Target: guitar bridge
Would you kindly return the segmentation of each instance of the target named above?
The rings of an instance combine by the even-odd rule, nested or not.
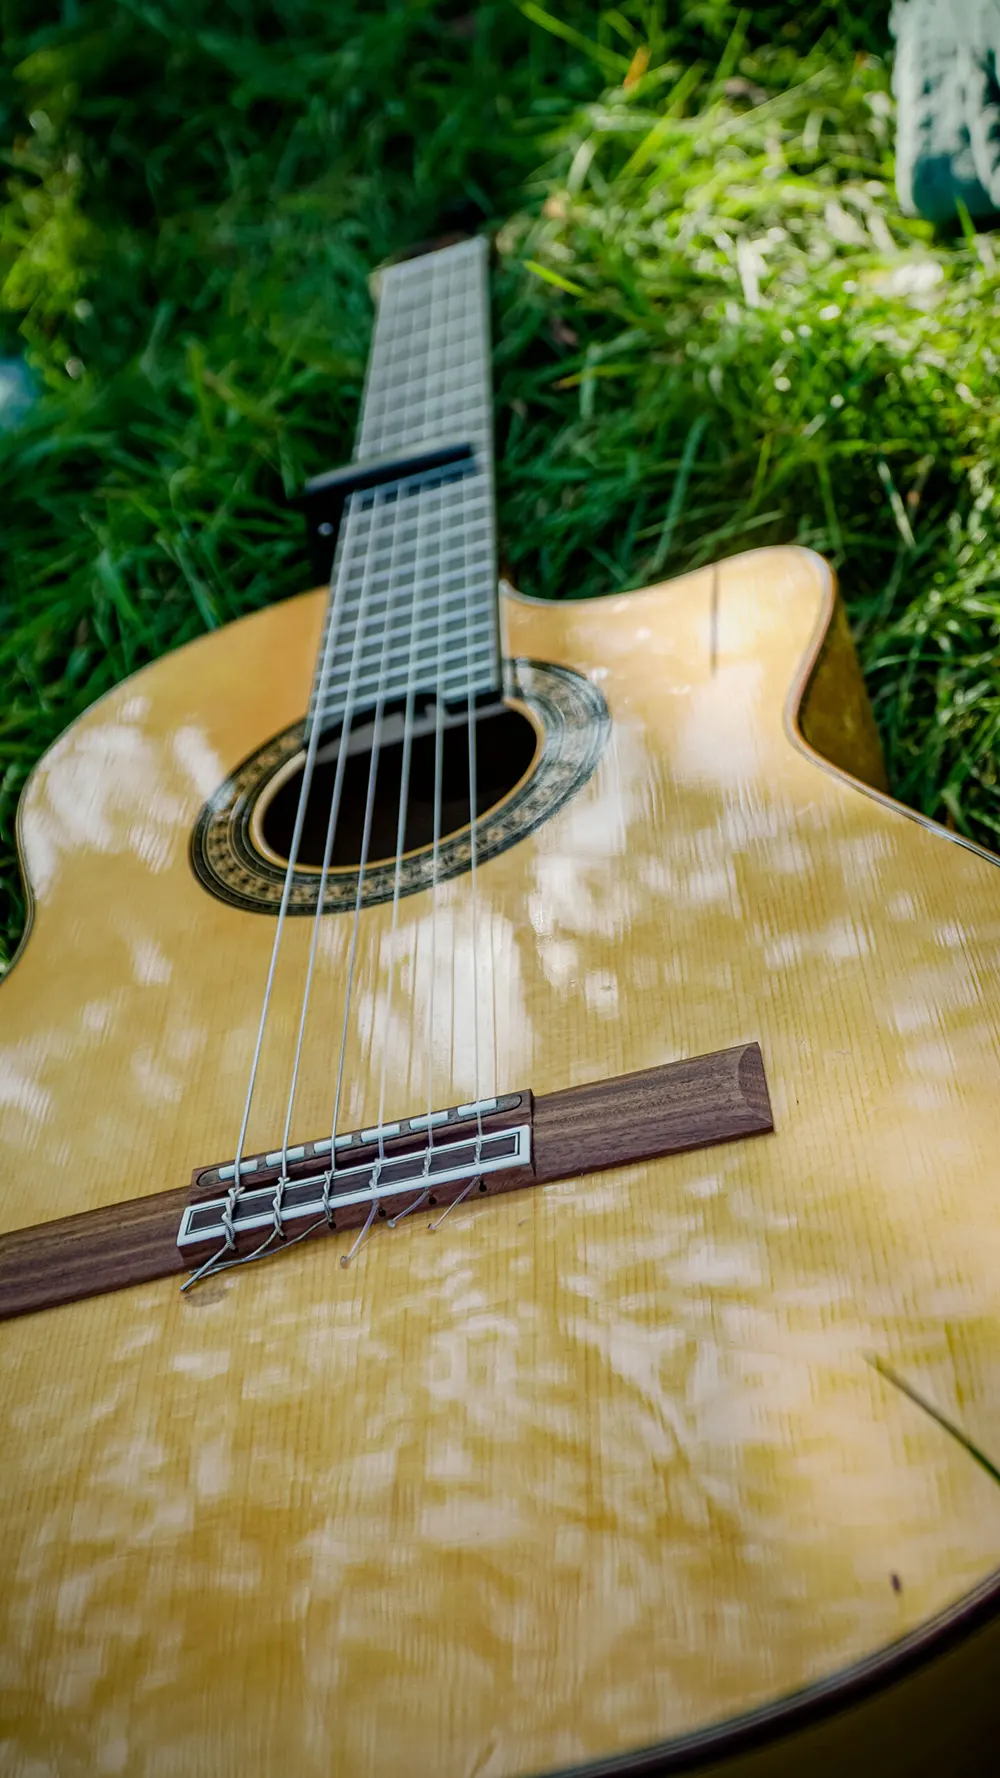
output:
[[[526,1091],[338,1136],[331,1166],[331,1139],[241,1159],[238,1188],[235,1161],[196,1170],[192,1183],[0,1235],[0,1320],[201,1266],[222,1248],[232,1258],[272,1249],[266,1231],[281,1218],[281,1233],[296,1224],[292,1239],[332,1226],[346,1230],[392,1207],[389,1224],[424,1204],[446,1207],[468,1194],[476,1182],[484,1195],[546,1184],[769,1132],[773,1125],[761,1051],[755,1042],[537,1096]],[[227,1213],[232,1230],[232,1249],[227,1240]]]
[[[240,1252],[240,1236],[257,1236],[262,1229],[296,1233],[302,1223],[326,1219],[333,1228],[344,1226],[344,1213],[377,1206],[383,1216],[390,1201],[421,1194],[430,1205],[448,1202],[474,1182],[486,1194],[492,1175],[520,1172],[531,1178],[531,1127],[527,1122],[510,1127],[475,1129],[460,1139],[423,1144],[421,1148],[371,1157],[358,1164],[315,1172],[315,1149],[331,1145],[312,1145],[311,1170],[306,1177],[287,1175],[289,1182],[279,1196],[280,1171],[275,1170],[272,1183],[241,1190],[230,1206],[229,1195],[194,1203],[184,1212],[176,1244],[185,1251],[226,1240],[225,1212],[229,1211],[236,1254]]]

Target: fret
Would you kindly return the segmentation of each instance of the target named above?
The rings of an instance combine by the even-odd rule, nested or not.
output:
[[[443,441],[466,441],[474,447],[474,465],[426,470],[401,482],[353,494],[347,502],[330,585],[337,590],[337,624],[324,685],[314,684],[308,721],[329,728],[345,718],[353,665],[353,703],[359,714],[373,705],[381,690],[387,704],[403,698],[410,687],[452,701],[499,691],[502,679],[497,620],[497,580],[493,496],[492,422],[485,242],[476,239],[390,268],[381,275],[377,314],[355,451],[356,461],[433,446]],[[324,657],[336,607],[332,590],[324,624],[320,660]]]

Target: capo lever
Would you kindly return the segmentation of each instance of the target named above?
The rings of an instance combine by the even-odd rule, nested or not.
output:
[[[326,472],[308,480],[299,501],[305,511],[310,558],[318,583],[329,582],[344,505],[352,494],[382,485],[403,481],[427,472],[461,465],[463,474],[475,467],[474,449],[470,442],[445,442],[403,453],[395,452],[354,463]]]

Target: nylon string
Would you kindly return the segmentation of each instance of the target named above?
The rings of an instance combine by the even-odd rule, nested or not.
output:
[[[185,1290],[212,1271],[223,1268],[219,1262],[236,1246],[232,1214],[244,1190],[241,1168],[247,1130],[258,1077],[264,1036],[271,1002],[278,959],[320,741],[321,725],[316,721],[310,730],[288,861],[282,891],[236,1152],[234,1176],[222,1217],[226,1237],[221,1248],[198,1268],[181,1288]],[[355,495],[348,504],[343,543],[318,680],[321,695],[327,688],[352,568],[350,546],[357,532],[360,503]],[[373,548],[374,525],[370,525],[365,546],[362,593],[358,611],[355,653],[364,628],[362,613]],[[347,753],[343,744],[337,766]],[[239,1263],[258,1256],[256,1251]],[[269,1235],[264,1246],[274,1237]]]
[[[434,1233],[448,1215],[463,1201],[478,1183],[483,1140],[482,1088],[480,1063],[479,1002],[479,968],[477,906],[477,774],[475,700],[470,673],[467,689],[467,752],[470,810],[470,902],[472,947],[473,1099],[476,1105],[476,1134],[473,1175],[465,1188],[429,1226]],[[471,657],[471,628],[470,603],[467,595],[468,579],[468,527],[464,522],[460,528],[462,570],[461,593],[464,605],[467,654]],[[466,506],[464,483],[461,498],[463,520]],[[441,813],[436,800],[435,819],[437,825]],[[437,887],[435,868],[434,896]]]
[[[327,887],[338,824],[352,726],[356,713],[357,687],[368,631],[368,607],[378,551],[374,541],[377,534],[376,514],[390,504],[389,489],[377,489],[374,498],[363,506],[369,521],[355,631],[333,791],[327,823],[317,899],[313,917],[306,974],[281,1143],[281,1172],[275,1188],[273,1207],[273,1227],[265,1242],[249,1258],[257,1257],[276,1239],[285,1240],[281,1219],[283,1196],[288,1184],[288,1146]],[[390,577],[381,645],[380,670],[383,675],[391,631],[395,591],[393,575],[398,548],[399,524],[399,502],[393,500],[393,523],[390,541]],[[324,1191],[324,1212],[329,1215],[329,1184]]]
[[[376,552],[371,545],[375,524],[374,509],[363,568],[362,592],[359,603],[340,751],[325,840],[319,894],[314,915],[308,967],[283,1139],[281,1178],[276,1182],[272,1229],[259,1246],[239,1259],[212,1266],[218,1270],[266,1257],[280,1248],[273,1246],[277,1239],[288,1248],[307,1238],[325,1223],[334,1224],[330,1200],[336,1169],[336,1111],[330,1145],[332,1162],[324,1181],[323,1214],[290,1240],[284,1233],[280,1220],[283,1191],[287,1184],[287,1148],[321,916],[337,826],[349,739],[349,726],[355,715],[356,687],[368,635],[367,598]],[[398,589],[397,559],[400,540],[405,533],[405,523],[400,525],[401,493],[397,483],[395,490],[381,490],[371,508],[393,506],[387,610],[381,638],[379,695],[384,705],[394,602]],[[416,558],[418,603],[423,590],[418,570],[426,545],[427,498],[417,501]],[[360,899],[370,833],[371,802],[377,771],[377,742],[370,767],[367,811],[368,821],[359,878]],[[412,749],[412,712],[417,687],[415,679],[409,688],[404,726],[404,755]],[[367,1220],[348,1255],[342,1257],[342,1264],[347,1264],[371,1226],[378,1207],[374,1202]],[[401,785],[401,824],[405,827],[409,770],[407,761],[405,773],[406,783]],[[408,649],[408,665],[412,664],[416,650],[416,622],[411,633]],[[383,1116],[379,1112],[379,1159],[384,1162]],[[356,899],[352,950],[356,947],[359,905]],[[344,1013],[345,1035],[349,1015],[350,991]],[[383,1049],[382,1079],[384,1084],[386,1053]],[[401,846],[397,840],[397,880]],[[340,1072],[343,1076],[343,1043]],[[377,1183],[377,1171],[371,1183]]]
[[[407,688],[398,812],[389,945],[388,976],[384,1024],[385,1028],[380,1075],[377,1121],[380,1160],[384,1159],[384,1138],[383,1134],[387,1072],[395,974],[395,943],[398,924],[403,855],[405,847],[412,748],[412,727],[417,686],[414,674],[415,662],[419,652],[417,639],[424,627],[423,598],[425,587],[423,576],[426,513],[430,499],[420,502],[417,522],[414,573],[414,607],[407,666]],[[420,1206],[429,1194],[429,1185],[403,1210],[387,1220],[391,1230],[401,1218]]]
[[[359,678],[368,637],[368,607],[376,548],[376,514],[389,505],[389,489],[377,489],[364,506],[357,496],[348,503],[342,547],[314,699],[317,713],[324,708],[330,687],[348,589],[356,571],[351,549],[363,510],[369,519],[341,735],[281,1140],[281,1166],[274,1197],[272,1230],[256,1250],[238,1260],[224,1261],[235,1245],[233,1211],[244,1189],[241,1168],[283,935],[323,726],[317,718],[311,727],[241,1124],[232,1186],[222,1216],[226,1244],[187,1281],[190,1285],[209,1270],[263,1256],[274,1243],[293,1245],[317,1228],[323,1217],[288,1242],[281,1225],[282,1199],[288,1180],[288,1152],[327,887],[337,829]],[[426,574],[427,520],[432,505],[444,517],[438,489],[427,488],[418,499],[414,559],[414,601],[407,647],[406,694],[384,1024],[377,1116],[378,1156],[371,1176],[374,1187],[385,1160],[384,1115],[395,978],[395,952],[409,797],[418,659],[427,617],[423,598],[433,579]],[[323,1216],[332,1225],[330,1198],[336,1175],[337,1128],[342,1100],[365,876],[370,845],[398,581],[397,553],[406,524],[399,524],[403,503],[398,483],[394,489],[386,610],[381,635],[378,687],[330,1140],[330,1166],[324,1182]],[[481,1158],[483,1135],[479,960],[476,710],[472,663],[475,638],[470,588],[468,487],[463,476],[457,490],[459,513],[460,590],[464,612],[470,841],[470,912],[472,955],[472,1036],[477,1165]],[[445,561],[454,552],[445,544],[438,580],[434,726],[434,770],[430,958],[426,1045],[427,1137],[424,1166],[426,1185],[409,1205],[388,1221],[391,1228],[430,1196],[430,1168],[434,1143],[434,1054],[443,783],[445,629],[449,618]],[[490,921],[490,984],[494,1083],[497,1058],[497,1008],[493,925]],[[450,287],[452,269],[438,261],[432,268],[429,301],[432,316],[439,308],[441,273]],[[347,1265],[371,1226],[379,1206],[373,1200],[368,1219],[342,1263]],[[407,430],[412,389],[406,383],[397,423]],[[447,1215],[478,1183],[478,1166],[466,1187],[443,1214]],[[434,350],[448,352],[443,334],[441,346],[429,347],[425,378],[432,374]],[[452,1046],[454,1042],[454,965],[452,961]],[[412,314],[405,319],[412,333]]]
[[[391,634],[391,619],[397,586],[393,569],[396,559],[400,529],[399,520],[400,501],[397,492],[392,535],[386,621],[379,667],[379,675],[356,896],[353,919],[341,1040],[333,1113],[331,1123],[329,1184],[324,1195],[324,1207],[328,1208],[329,1196],[336,1174],[336,1142],[343,1085],[360,922],[371,833],[390,656],[388,641]],[[341,1265],[348,1265],[372,1224],[378,1208],[377,1200],[373,1200],[367,1221],[348,1253],[341,1256]],[[371,1189],[377,1187],[385,1153],[380,1142],[380,1155],[371,1174]]]

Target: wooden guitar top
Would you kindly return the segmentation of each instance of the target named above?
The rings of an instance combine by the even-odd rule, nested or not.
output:
[[[996,1660],[996,1631],[959,1643],[957,1634],[991,1618],[1000,1545],[1000,1343],[996,1316],[1000,1270],[1000,880],[995,862],[817,759],[795,726],[801,695],[835,610],[829,571],[808,551],[758,551],[646,592],[577,605],[504,599],[508,654],[572,669],[604,694],[612,725],[596,769],[556,813],[478,868],[474,934],[468,873],[438,889],[434,1062],[441,1105],[474,1097],[468,970],[481,957],[480,1039],[499,1089],[549,1093],[759,1041],[775,1133],[461,1203],[434,1234],[423,1215],[375,1231],[344,1270],[351,1231],[218,1276],[184,1295],[168,1277],[0,1325],[0,1768],[7,1774],[294,1778],[499,1778],[568,1771],[721,1769],[730,1754],[747,1775],[852,1770],[959,1771],[975,1673]],[[0,1234],[185,1185],[196,1167],[233,1153],[274,923],[208,893],[189,862],[198,811],[240,761],[303,715],[322,614],[320,594],[270,608],[158,662],[107,696],[62,738],[32,775],[19,837],[34,899],[32,931],[0,995]],[[401,900],[392,954],[412,990],[385,1015],[390,906],[362,911],[343,1121],[359,1129],[375,1121],[384,1045],[395,1118],[425,1105],[424,1009],[432,960],[430,894]],[[324,918],[297,1118],[308,1137],[328,1126],[333,1060],[321,1033],[341,1018],[351,919]],[[280,1131],[310,921],[290,920],[247,1152],[265,1151]],[[857,761],[865,720],[842,637],[830,651],[848,734],[817,684],[814,727]]]

